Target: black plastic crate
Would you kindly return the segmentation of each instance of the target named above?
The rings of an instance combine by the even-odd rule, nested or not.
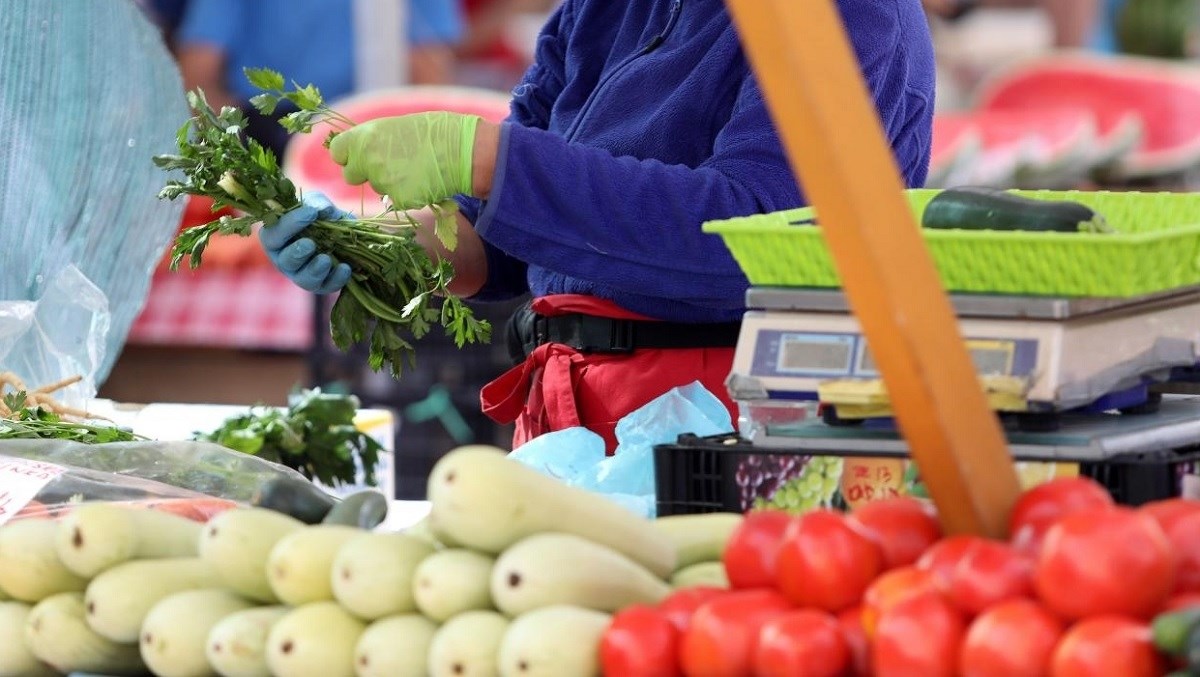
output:
[[[657,445],[654,450],[658,516],[724,511],[742,512],[753,507],[756,499],[766,499],[788,482],[799,478],[811,459],[855,456],[877,458],[874,454],[812,454],[808,451],[756,447],[734,434],[700,438],[690,434],[680,436],[675,444]],[[1079,473],[1101,482],[1120,504],[1135,505],[1179,495],[1183,475],[1195,472],[1200,465],[1200,447],[1181,450],[1121,455],[1100,463],[1057,459],[1065,463],[1079,463]],[[845,505],[840,496],[833,496],[833,507]],[[1018,461],[1040,461],[1016,457]]]

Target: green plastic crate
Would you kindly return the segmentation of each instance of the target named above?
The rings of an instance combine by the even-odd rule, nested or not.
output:
[[[1123,298],[1200,284],[1200,193],[1165,193],[1057,191],[1012,191],[1022,196],[1050,200],[1070,199],[1102,212],[1115,234],[949,230],[924,230],[925,241],[946,289],[959,292]],[[788,224],[815,217],[812,207],[704,223],[704,231],[720,235],[753,286],[840,287],[840,280],[818,227]],[[906,190],[906,196],[919,222],[925,206],[940,190]]]

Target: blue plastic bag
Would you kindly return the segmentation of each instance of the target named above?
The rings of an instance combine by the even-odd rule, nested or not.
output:
[[[605,457],[603,438],[582,427],[570,428],[542,435],[513,451],[510,457],[571,485],[600,493],[631,510],[647,517],[655,517],[655,482],[653,449],[655,445],[673,442],[682,434],[689,433],[704,436],[724,434],[734,430],[728,411],[718,398],[698,382],[672,389],[621,419],[616,426],[617,449],[612,457]]]

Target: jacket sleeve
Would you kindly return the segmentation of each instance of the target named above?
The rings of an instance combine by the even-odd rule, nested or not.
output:
[[[570,143],[552,133],[515,124],[503,125],[492,193],[474,224],[485,241],[528,263],[617,290],[723,308],[739,305],[748,282],[719,237],[701,232],[703,221],[801,206],[802,199],[756,83],[748,76],[742,85],[730,120],[716,137],[712,156],[697,167],[666,164],[657,160],[614,155],[603,149]]]
[[[546,130],[549,124],[551,109],[564,85],[565,37],[573,26],[572,0],[566,0],[555,9],[538,35],[534,62],[514,89],[508,123]],[[482,301],[505,300],[519,296],[528,291],[526,263],[507,254],[485,239],[483,243],[488,263],[488,277],[483,288],[471,298]],[[470,222],[475,223],[484,204],[477,198],[461,195],[455,198],[462,212]]]

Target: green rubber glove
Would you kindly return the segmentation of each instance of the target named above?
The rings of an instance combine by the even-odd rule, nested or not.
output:
[[[336,136],[329,145],[333,160],[343,166],[343,178],[353,186],[368,182],[374,191],[391,199],[394,209],[407,210],[432,206],[438,215],[437,235],[447,247],[453,249],[457,206],[451,196],[471,193],[474,143],[479,117],[448,112],[425,112],[375,119],[358,125]]]

